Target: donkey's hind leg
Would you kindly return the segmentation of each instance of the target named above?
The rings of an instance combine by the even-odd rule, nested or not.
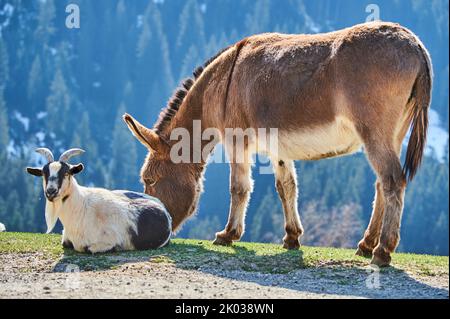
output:
[[[247,206],[253,186],[253,182],[251,178],[251,163],[231,163],[230,166],[231,170],[230,175],[230,183],[231,203],[227,225],[223,231],[216,233],[216,238],[213,243],[217,245],[231,245],[234,240],[239,240],[242,236],[244,231],[245,225],[244,223]]]
[[[358,244],[358,248],[356,254],[365,257],[372,257],[373,249],[378,245],[381,229],[382,223],[384,215],[384,201],[382,189],[380,180],[377,180],[375,186],[375,198],[373,204],[373,208],[372,213],[369,224],[365,232],[362,240]]]
[[[381,190],[384,201],[384,214],[381,228],[381,232],[379,242],[373,251],[373,257],[371,263],[380,266],[386,266],[390,264],[391,259],[390,254],[394,251],[398,244],[400,237],[400,224],[403,207],[403,202],[406,183],[399,157],[394,147],[387,147],[388,144],[380,141],[369,144],[365,144],[368,157],[381,183]]]
[[[301,246],[299,240],[303,232],[303,229],[297,207],[297,198],[298,196],[295,167],[293,161],[288,161],[278,160],[273,164],[275,173],[276,187],[282,204],[285,217],[285,229],[286,233],[283,239],[284,243],[283,247],[289,249],[297,249]]]
[[[373,209],[370,221],[363,238],[358,244],[358,248],[356,254],[365,257],[372,257],[372,253],[374,248],[378,245],[380,236],[381,230],[384,214],[384,207],[385,203],[383,195],[381,180],[378,178],[375,184],[375,198],[373,204]],[[395,142],[395,150],[398,158],[400,157],[402,145],[402,142],[406,134],[409,125],[405,125],[400,131]]]

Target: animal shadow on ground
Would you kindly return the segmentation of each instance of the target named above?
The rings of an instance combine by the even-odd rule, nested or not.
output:
[[[224,278],[240,281],[250,282],[265,286],[283,288],[296,291],[309,293],[355,297],[382,298],[449,298],[448,290],[434,287],[417,280],[400,268],[392,267],[377,270],[368,266],[368,260],[360,257],[350,257],[345,260],[341,258],[335,260],[327,257],[325,262],[320,254],[314,255],[314,248],[308,248],[306,257],[303,249],[297,250],[286,250],[262,251],[260,243],[247,247],[238,243],[230,247],[217,247],[201,240],[196,244],[176,241],[163,248],[155,250],[121,252],[92,255],[76,253],[72,250],[65,249],[64,254],[54,267],[53,271],[58,272],[73,271],[75,265],[81,271],[91,271],[96,272],[117,269],[125,264],[144,263],[148,265],[159,263],[170,264],[181,269],[198,271]]]

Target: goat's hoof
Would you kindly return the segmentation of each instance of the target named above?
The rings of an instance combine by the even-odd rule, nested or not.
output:
[[[381,250],[375,250],[372,257],[371,264],[380,267],[385,267],[389,266],[391,261],[391,257],[390,254],[385,252],[380,249]]]
[[[216,237],[214,241],[213,242],[214,245],[227,246],[231,246],[233,242],[231,239],[224,237],[223,237],[216,235]]]
[[[283,249],[284,248],[290,250],[298,250],[300,247],[300,243],[299,239],[284,239]]]

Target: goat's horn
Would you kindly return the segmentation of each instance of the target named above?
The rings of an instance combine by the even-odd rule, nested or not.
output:
[[[85,151],[81,149],[77,148],[73,148],[66,151],[60,156],[59,161],[62,162],[67,162],[71,157],[84,153]]]
[[[39,148],[35,150],[35,151],[43,156],[47,159],[48,163],[50,163],[54,161],[54,157],[51,151],[47,148]]]

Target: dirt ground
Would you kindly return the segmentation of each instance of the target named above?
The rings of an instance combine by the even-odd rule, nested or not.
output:
[[[400,272],[375,272],[369,268],[356,271],[352,269],[336,269],[324,267],[313,269],[302,269],[284,274],[265,274],[257,272],[216,270],[207,267],[194,270],[182,269],[173,264],[142,261],[123,263],[112,269],[93,271],[79,271],[76,265],[57,263],[40,253],[0,254],[0,298],[213,298],[390,298],[449,298],[449,279],[447,274],[428,276],[421,276]]]

